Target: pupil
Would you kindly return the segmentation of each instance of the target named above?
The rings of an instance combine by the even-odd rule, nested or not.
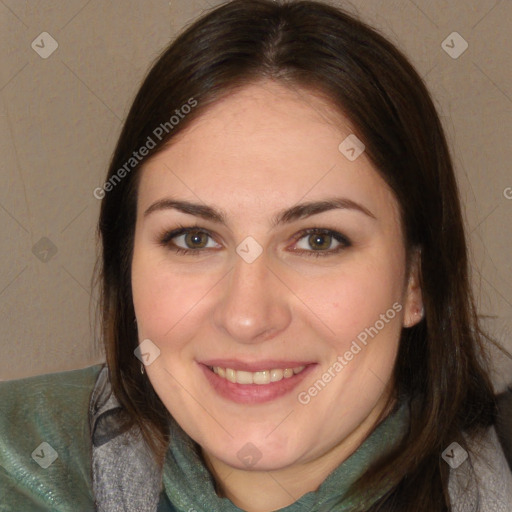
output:
[[[188,233],[186,239],[187,245],[201,248],[205,246],[206,242],[201,243],[201,238],[204,234],[200,232],[190,232],[192,233]]]

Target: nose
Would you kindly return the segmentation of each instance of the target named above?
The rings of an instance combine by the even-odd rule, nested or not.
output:
[[[238,342],[243,343],[258,343],[272,338],[285,331],[291,321],[292,317],[289,300],[289,290],[269,267],[264,253],[250,264],[236,254],[234,267],[223,282],[223,289],[214,310],[213,317],[216,327]]]

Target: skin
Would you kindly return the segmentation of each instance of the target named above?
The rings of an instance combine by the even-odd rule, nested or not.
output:
[[[421,293],[418,283],[418,259],[406,276],[404,239],[396,199],[364,153],[351,162],[337,148],[352,131],[348,120],[338,115],[325,99],[304,90],[293,90],[271,81],[250,85],[218,102],[179,135],[168,148],[144,165],[139,187],[132,273],[132,289],[140,341],[149,338],[161,353],[145,370],[156,392],[183,429],[202,447],[203,457],[218,483],[219,495],[228,497],[239,507],[250,512],[270,511],[289,505],[308,492],[316,490],[326,477],[360,445],[380,420],[393,387],[391,379],[401,328],[420,321]],[[219,396],[208,383],[196,362],[212,358],[235,358],[250,362],[265,359],[291,359],[318,363],[299,389],[263,404],[238,404]],[[360,334],[396,303],[402,305],[401,311],[306,405],[299,403],[296,395],[312,386]],[[351,209],[335,209],[275,227],[270,222],[277,212],[303,202],[328,199],[334,196],[348,198],[366,207],[376,218]],[[223,225],[169,208],[143,215],[153,203],[165,198],[185,200],[214,207],[224,213],[227,223]],[[346,236],[353,244],[337,253],[316,257],[308,235],[299,238],[303,228],[329,228]],[[180,227],[198,225],[212,234],[199,241],[208,245],[200,255],[175,254],[171,244],[190,249],[182,235],[164,246],[159,243],[161,233]],[[236,253],[236,246],[251,235],[264,250],[256,260],[249,264]],[[248,468],[236,454],[249,441],[262,453],[257,465]],[[335,249],[340,243],[326,236],[324,248]]]

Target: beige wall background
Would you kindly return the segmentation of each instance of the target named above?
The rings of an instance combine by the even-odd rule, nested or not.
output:
[[[90,317],[96,300],[90,284],[96,255],[95,230],[100,203],[93,195],[94,188],[101,185],[124,117],[151,62],[175,34],[204,11],[222,2],[179,0],[117,0],[106,2],[98,0],[0,0],[0,43],[2,62],[0,69],[0,214],[2,263],[0,269],[0,380],[81,368],[105,360],[94,341],[97,336]],[[465,213],[473,270],[473,282],[487,329],[512,351],[512,108],[512,44],[512,2],[505,0],[355,0],[330,2],[358,14],[405,51],[427,83],[437,105],[452,147]],[[496,355],[496,388],[512,380],[512,362]]]

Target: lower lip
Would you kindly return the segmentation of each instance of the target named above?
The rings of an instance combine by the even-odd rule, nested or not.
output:
[[[206,378],[214,390],[223,397],[237,403],[250,404],[255,404],[269,402],[290,393],[313,369],[316,364],[311,364],[306,366],[303,371],[288,378],[284,378],[279,381],[261,385],[257,384],[244,384],[233,383],[224,378],[220,377],[204,364],[199,364]]]

